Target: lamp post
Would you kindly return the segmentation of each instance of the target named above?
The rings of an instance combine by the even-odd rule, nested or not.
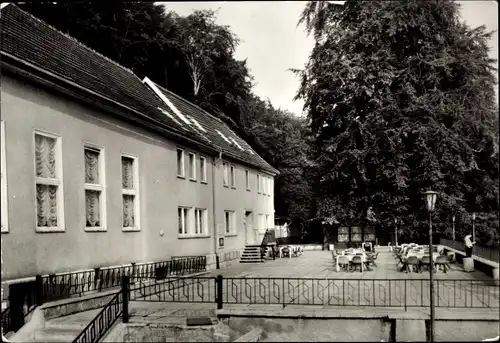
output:
[[[437,196],[437,192],[432,191],[428,191],[424,192],[426,199],[426,206],[429,213],[429,241],[430,273],[429,277],[430,279],[430,338],[430,342],[434,342],[434,323],[435,319],[434,298],[433,270],[434,270],[433,250],[432,233],[432,213],[434,209]]]
[[[395,225],[395,246],[399,246],[398,245],[397,241],[398,243],[397,230],[397,218],[394,219]]]
[[[453,215],[452,220],[452,239],[454,243],[455,240],[455,222],[456,218],[455,215]]]
[[[475,224],[476,214],[474,211],[472,214],[472,234],[473,241],[474,243],[476,239],[475,236]]]

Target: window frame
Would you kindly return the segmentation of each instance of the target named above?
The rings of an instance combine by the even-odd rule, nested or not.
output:
[[[185,165],[185,152],[183,148],[177,147],[176,150],[176,166],[177,168],[176,173],[178,178],[186,178]],[[181,168],[182,174],[179,174],[178,155],[180,151],[181,153]]]
[[[5,127],[5,123],[2,119],[0,122],[0,144],[1,144],[0,148],[1,180],[0,179],[1,185],[0,193],[1,195],[1,210],[0,208],[1,222],[2,224],[0,232],[3,233],[9,233],[8,203],[8,189],[6,159],[6,150]]]
[[[99,161],[98,159],[99,166],[98,166],[100,178],[99,179],[100,184],[91,184],[85,183],[85,175],[84,178],[84,197],[86,196],[85,192],[88,190],[93,191],[98,191],[101,193],[100,196],[101,226],[97,227],[87,227],[86,222],[86,208],[85,197],[84,199],[85,209],[85,225],[84,230],[88,232],[96,232],[107,231],[107,201],[106,182],[105,163],[106,161],[105,156],[105,151],[104,147],[88,142],[84,141],[83,144],[84,160],[85,158],[85,150],[87,149],[97,151],[99,152]]]
[[[262,180],[261,182],[261,177],[260,173],[257,173],[257,193],[260,194],[261,194],[261,186]]]
[[[207,158],[203,156],[200,156],[200,182],[203,183],[207,183]],[[203,165],[202,163],[201,161],[203,161]]]
[[[196,153],[192,152],[189,152],[188,155],[188,162],[189,176],[189,180],[192,181],[197,181],[196,159]],[[192,166],[191,164],[192,161]]]
[[[245,176],[246,190],[249,191],[251,190],[251,186],[250,171],[247,169],[245,169]]]
[[[236,189],[236,169],[234,165],[230,164],[229,169],[230,185],[232,189]]]
[[[120,156],[120,171],[121,177],[120,182],[122,187],[121,190],[121,199],[122,207],[121,211],[122,219],[121,223],[123,232],[141,232],[140,219],[140,193],[139,170],[139,161],[138,157],[133,155],[122,152]],[[123,195],[134,195],[134,227],[123,227]],[[123,157],[128,158],[133,160],[133,174],[134,188],[133,190],[125,189],[123,187],[122,161],[122,160]]]
[[[208,236],[208,212],[206,208],[201,208],[197,207],[195,208],[194,209],[194,236],[201,236],[205,237]],[[198,226],[197,228],[198,223],[202,224],[199,232],[197,232],[198,230]],[[197,213],[201,213],[198,219]]]
[[[222,164],[223,170],[223,186],[225,187],[229,187],[229,173],[228,164],[227,162],[223,162]]]
[[[178,206],[177,211],[177,222],[179,219],[179,210],[183,211],[182,219],[185,220],[180,222],[184,225],[182,225],[182,234],[178,229],[177,233],[178,237],[186,237],[190,235],[190,231],[192,219],[189,217],[191,217],[191,213],[192,207],[184,206]],[[179,222],[177,224],[179,225]],[[183,212],[185,211],[186,213]],[[186,221],[187,218],[187,223]]]
[[[33,152],[34,180],[35,213],[35,231],[38,233],[50,233],[65,232],[64,201],[63,167],[62,150],[62,137],[59,135],[43,131],[38,129],[33,129]],[[36,189],[38,184],[57,186],[57,204],[58,226],[54,227],[39,227],[37,218],[38,214],[37,208],[37,198],[36,200],[37,193]],[[55,148],[56,170],[56,178],[41,178],[36,176],[36,136],[38,135],[48,137],[56,140]]]
[[[236,230],[236,212],[233,210],[224,210],[224,235],[227,236],[235,236],[237,235]],[[229,214],[229,218],[227,219],[226,213],[227,214]],[[228,229],[228,223],[230,224]]]

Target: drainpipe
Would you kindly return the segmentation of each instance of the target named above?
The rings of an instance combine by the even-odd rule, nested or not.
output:
[[[214,236],[214,251],[216,258],[216,269],[220,269],[220,265],[218,251],[218,237],[217,218],[216,213],[217,215],[216,204],[216,178],[215,173],[216,175],[217,166],[220,162],[222,159],[222,151],[219,152],[219,157],[214,161],[212,171],[212,186],[213,208],[213,214]]]

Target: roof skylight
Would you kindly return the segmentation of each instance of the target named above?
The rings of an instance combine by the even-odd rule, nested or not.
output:
[[[145,83],[149,86],[151,87],[151,88],[161,100],[163,100],[167,105],[183,122],[187,124],[191,124],[189,121],[175,106],[156,86],[149,78],[145,77],[143,81]]]
[[[241,150],[244,151],[244,150],[238,142],[232,137],[228,138]]]
[[[231,141],[223,134],[218,130],[215,131],[229,144],[232,145]]]
[[[166,115],[171,119],[176,122],[179,126],[182,126],[182,124],[173,116],[167,111],[159,107],[158,108],[162,113]]]
[[[201,126],[198,121],[191,116],[189,116],[190,121],[194,123],[197,128],[204,132],[207,132],[206,129]]]

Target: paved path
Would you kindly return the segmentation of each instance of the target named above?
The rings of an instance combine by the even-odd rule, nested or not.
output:
[[[218,275],[223,275],[223,302],[229,304],[278,304],[284,307],[294,305],[353,306],[413,307],[430,306],[428,272],[420,273],[406,273],[397,271],[397,262],[391,253],[382,251],[377,261],[378,266],[372,271],[358,272],[335,272],[330,251],[306,251],[302,256],[295,258],[285,258],[258,264],[242,264],[219,270],[215,270],[204,277],[145,285],[136,292],[134,298],[153,301],[214,302],[216,293],[216,286],[214,278]],[[452,266],[452,270],[447,273],[439,272],[435,274],[435,303],[436,307],[499,308],[499,288],[489,281],[485,282],[486,276],[480,272],[468,273],[463,272],[460,266]]]

